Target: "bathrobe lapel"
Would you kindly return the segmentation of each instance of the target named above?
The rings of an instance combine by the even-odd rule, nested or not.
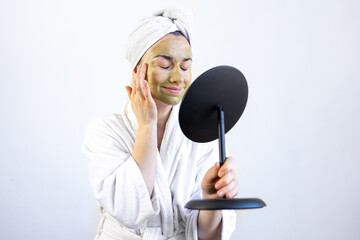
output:
[[[170,191],[170,186],[173,180],[176,171],[177,165],[182,155],[178,153],[181,148],[182,138],[182,134],[178,124],[178,106],[174,106],[171,112],[168,120],[166,125],[164,134],[160,149],[158,153],[156,171],[155,183],[157,190],[158,197],[162,199],[160,203],[162,209],[161,213],[161,217],[163,229],[163,235],[168,236],[174,236],[174,216],[171,189]]]
[[[178,121],[178,114],[179,106],[177,105],[173,107],[166,125],[161,147],[157,154],[156,165],[156,172],[153,196],[159,200],[160,210],[160,215],[162,223],[162,234],[165,236],[170,237],[174,235],[174,216],[172,198],[170,186],[174,178],[177,166],[182,156],[181,152],[183,148],[180,146],[184,144],[184,136],[181,131]],[[128,101],[127,108],[127,113],[129,121],[128,126],[132,128],[135,134],[134,139],[135,141],[136,134],[138,127],[136,117],[131,108],[131,103]]]

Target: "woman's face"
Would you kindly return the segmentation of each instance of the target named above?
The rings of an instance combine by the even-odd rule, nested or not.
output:
[[[141,63],[147,63],[147,70],[146,79],[149,84],[152,96],[157,99],[169,105],[175,105],[180,102],[186,90],[189,86],[191,82],[192,51],[190,45],[184,36],[178,36],[171,34],[167,34],[150,48],[147,51],[142,58]]]

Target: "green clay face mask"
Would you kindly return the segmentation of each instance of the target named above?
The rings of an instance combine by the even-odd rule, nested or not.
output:
[[[153,98],[155,98],[169,105],[175,105],[179,103],[191,82],[191,73],[192,55],[191,48],[187,40],[182,36],[177,36],[170,34],[168,34],[161,39],[150,48],[144,55],[141,62],[143,63],[147,63],[147,70],[146,79],[149,84]]]

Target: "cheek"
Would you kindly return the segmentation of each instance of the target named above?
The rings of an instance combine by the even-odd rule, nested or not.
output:
[[[192,74],[190,70],[185,76],[185,82],[188,87],[191,83],[192,78]]]
[[[159,71],[152,71],[154,72],[150,72],[148,76],[148,80],[150,85],[155,85],[163,82],[167,80],[169,76],[167,75],[169,74]]]

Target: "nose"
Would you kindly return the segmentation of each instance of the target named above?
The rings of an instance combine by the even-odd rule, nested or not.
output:
[[[174,67],[171,73],[169,81],[172,83],[175,83],[179,85],[180,84],[183,82],[184,82],[184,72],[183,74],[180,68],[180,67],[176,67],[175,69]]]

